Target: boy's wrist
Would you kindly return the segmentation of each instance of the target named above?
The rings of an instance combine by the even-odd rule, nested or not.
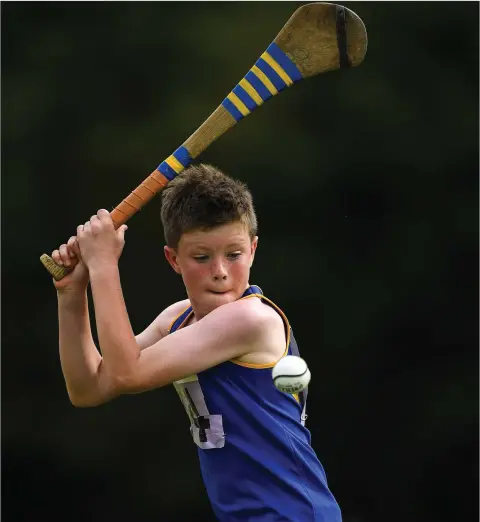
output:
[[[118,261],[108,261],[100,260],[99,262],[91,263],[89,267],[88,266],[90,279],[92,281],[100,277],[103,277],[118,273]]]
[[[74,288],[70,287],[59,290],[57,290],[57,297],[59,305],[64,306],[72,305],[83,304],[85,298],[87,293],[87,286],[83,286]]]

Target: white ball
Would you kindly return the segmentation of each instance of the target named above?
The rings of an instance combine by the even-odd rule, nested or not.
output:
[[[305,389],[308,385],[311,378],[311,374],[305,361],[300,357],[291,355],[287,355],[277,362],[272,371],[272,376],[274,384],[280,391],[287,393],[296,393]]]

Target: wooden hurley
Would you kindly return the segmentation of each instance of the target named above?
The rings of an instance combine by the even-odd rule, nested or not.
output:
[[[367,51],[367,36],[365,27],[361,19],[351,10],[335,4],[318,2],[307,4],[297,9],[259,59],[204,123],[171,155],[164,161],[132,192],[110,213],[117,229],[145,205],[214,141],[263,103],[286,88],[305,78],[337,69],[360,65]],[[56,280],[60,280],[73,269],[57,265],[46,253],[39,258],[48,271]]]

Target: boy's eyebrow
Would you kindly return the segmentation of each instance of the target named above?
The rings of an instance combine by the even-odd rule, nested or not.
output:
[[[199,243],[197,244],[193,244],[188,246],[187,248],[192,249],[209,249],[212,247],[210,246],[205,244]],[[239,247],[241,247],[245,245],[245,241],[239,240],[240,241],[233,242],[226,245],[226,248]]]

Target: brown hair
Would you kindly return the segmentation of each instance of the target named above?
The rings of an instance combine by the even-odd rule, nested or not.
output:
[[[257,220],[253,205],[252,195],[245,184],[226,175],[214,166],[203,164],[199,164],[187,168],[171,181],[162,192],[161,220],[167,245],[172,248],[177,248],[182,234],[197,229],[207,230],[223,224],[239,221],[246,225],[251,238],[257,234]]]

